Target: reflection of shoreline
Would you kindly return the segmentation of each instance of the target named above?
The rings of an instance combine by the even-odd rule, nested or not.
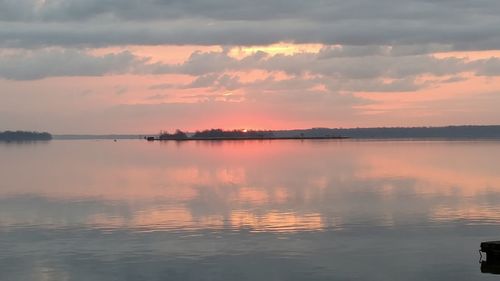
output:
[[[27,145],[48,144],[52,141],[50,140],[1,140],[0,138],[0,145],[10,146],[11,145],[20,145],[18,146]]]

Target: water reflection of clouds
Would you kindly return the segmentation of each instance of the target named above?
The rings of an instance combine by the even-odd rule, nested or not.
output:
[[[255,231],[284,232],[322,230],[338,230],[372,226],[391,227],[402,225],[422,224],[429,225],[437,222],[463,220],[474,222],[494,223],[498,222],[497,207],[483,203],[485,196],[469,199],[460,197],[421,195],[413,189],[415,182],[410,180],[392,179],[376,181],[353,181],[349,183],[350,188],[331,188],[340,184],[332,181],[328,187],[319,187],[314,191],[302,193],[282,187],[271,188],[267,190],[262,188],[238,187],[231,185],[212,187],[198,187],[194,197],[175,201],[168,197],[144,200],[119,200],[113,201],[96,198],[51,198],[23,195],[3,198],[0,203],[0,226],[7,227],[18,225],[37,225],[41,227],[60,228],[79,226],[91,228],[128,229],[136,231],[189,231],[207,229],[247,229]],[[396,186],[400,187],[399,191],[387,193],[387,186]],[[377,188],[381,186],[386,186],[380,193]]]
[[[3,227],[19,223],[37,223],[50,225],[81,224],[128,228],[189,229],[247,228],[262,231],[301,230],[342,229],[366,224],[382,226],[463,219],[494,218],[496,200],[492,200],[500,187],[500,177],[490,169],[496,158],[486,162],[483,156],[497,153],[499,146],[491,143],[479,148],[470,143],[456,143],[362,142],[301,142],[297,147],[297,142],[219,142],[207,145],[196,141],[182,146],[164,145],[156,146],[139,142],[120,144],[116,150],[107,143],[63,142],[42,146],[42,151],[34,150],[39,155],[50,153],[56,161],[44,170],[37,161],[24,169],[28,174],[35,170],[33,182],[6,174],[0,190],[3,195],[0,218]],[[49,177],[54,173],[65,169],[71,167],[59,177]],[[73,151],[71,147],[89,149],[86,153]],[[72,151],[73,159],[65,159],[67,151]],[[443,156],[464,162],[446,161]],[[14,165],[24,159],[14,159]],[[23,184],[14,188],[18,180]],[[3,168],[11,169],[5,162]],[[463,155],[456,156],[461,150]]]
[[[420,193],[442,193],[449,194],[459,191],[464,196],[471,196],[487,188],[496,188],[500,191],[500,175],[497,171],[497,162],[500,157],[500,143],[496,142],[420,142],[417,149],[406,149],[412,144],[404,143],[395,143],[395,147],[389,147],[385,145],[380,145],[370,153],[364,153],[363,160],[367,168],[358,171],[357,177],[374,178],[376,179],[394,177],[418,179]]]
[[[54,142],[41,146],[30,146],[27,151],[22,146],[1,147],[0,174],[0,268],[2,280],[210,280],[433,280],[475,280],[477,241],[495,239],[499,232],[500,183],[497,172],[500,145],[493,143],[402,142],[251,142],[162,144],[139,142],[78,142]],[[447,259],[433,258],[438,248],[447,255]]]

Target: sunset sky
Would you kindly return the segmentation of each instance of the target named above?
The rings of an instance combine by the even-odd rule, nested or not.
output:
[[[0,130],[41,130],[58,134],[149,133],[179,128],[189,130],[217,127],[225,128],[276,129],[319,127],[429,126],[468,124],[500,124],[500,1],[495,0],[216,0],[0,0]]]

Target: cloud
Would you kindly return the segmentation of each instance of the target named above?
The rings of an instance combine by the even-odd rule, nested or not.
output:
[[[500,60],[494,58],[473,60],[451,57],[439,58],[431,55],[421,54],[410,47],[406,48],[408,55],[403,55],[400,47],[395,50],[390,46],[372,46],[368,47],[350,46],[326,46],[317,53],[311,52],[303,52],[290,55],[280,54],[273,55],[260,51],[239,59],[230,56],[227,51],[196,52],[192,54],[186,62],[179,64],[168,64],[158,63],[143,66],[146,71],[158,74],[177,73],[198,76],[191,86],[205,86],[216,80],[216,75],[228,71],[242,71],[261,70],[269,72],[283,72],[291,76],[316,75],[340,79],[376,79],[380,78],[403,79],[412,79],[421,75],[442,76],[454,75],[465,72],[474,72],[480,75],[494,75],[496,67],[500,66]]]
[[[9,53],[0,54],[0,76],[7,79],[18,80],[33,80],[47,77],[62,76],[101,76],[107,74],[111,74],[128,73],[138,65],[144,63],[144,59],[140,59],[126,51],[114,54],[112,53],[100,56],[96,55],[92,55],[86,52],[72,49],[43,49],[39,50],[19,50]]]
[[[167,83],[163,83],[161,84],[156,84],[149,87],[150,90],[162,90],[176,88],[176,86],[175,84]]]
[[[245,85],[241,83],[238,76],[223,74],[215,73],[211,73],[200,76],[196,78],[190,83],[183,85],[179,85],[178,88],[185,89],[210,88],[214,91],[222,89],[229,90],[234,90],[239,88]]]
[[[0,77],[13,80],[34,80],[49,77],[72,76],[99,76],[121,74],[151,75],[179,74],[192,76],[193,80],[188,83],[178,83],[174,81],[150,86],[149,90],[177,90],[198,89],[210,92],[242,90],[246,92],[260,91],[267,92],[286,92],[318,90],[344,92],[403,92],[414,91],[446,81],[450,82],[457,81],[450,78],[466,73],[472,73],[479,76],[500,76],[500,60],[494,57],[490,58],[473,60],[452,57],[440,58],[425,54],[420,54],[418,48],[385,46],[325,46],[318,52],[302,52],[289,55],[268,53],[260,51],[238,58],[230,56],[230,49],[206,52],[194,51],[185,62],[173,64],[166,62],[152,62],[150,58],[139,56],[127,51],[97,55],[91,50],[52,48],[45,48],[28,50],[16,49],[0,52]],[[264,72],[266,77],[242,82],[241,75],[257,70]],[[118,93],[124,94],[127,89],[114,89]],[[285,75],[285,78],[276,79],[276,74]]]
[[[328,51],[322,51],[318,54],[310,53],[306,53],[291,55],[293,56],[279,54],[268,58],[259,66],[264,69],[272,71],[283,71],[290,74],[310,73],[330,76],[356,78],[360,79],[381,77],[392,78],[402,78],[410,76],[426,74],[437,75],[447,75],[465,70],[465,63],[463,59],[449,58],[440,59],[427,55],[394,56],[390,53],[363,53],[359,56],[345,55],[345,53],[350,53],[350,47],[343,47],[347,50],[337,55],[335,51],[327,55]],[[354,47],[356,52],[360,48]]]
[[[200,19],[183,19],[153,22],[134,22],[106,21],[101,23],[73,22],[66,23],[50,22],[33,23],[17,22],[2,22],[0,29],[0,46],[30,48],[36,46],[80,46],[93,47],[125,45],[265,45],[280,42],[309,43],[320,43],[330,45],[421,45],[435,44],[448,45],[454,50],[484,50],[500,48],[500,31],[494,27],[500,22],[470,25],[435,26],[428,24],[419,24],[382,19],[380,23],[367,21],[323,22],[305,22],[293,20],[247,21],[219,21],[213,22]]]
[[[203,0],[88,0],[84,1],[76,0],[1,0],[0,5],[2,11],[0,19],[7,21],[68,21],[97,19],[107,17],[125,20],[148,21],[170,18],[202,18],[216,20],[238,20],[257,21],[277,19],[298,19],[322,22],[326,21],[350,19],[366,19],[370,20],[384,18],[406,20],[426,20],[443,23],[455,20],[452,16],[461,15],[466,20],[480,16],[492,18],[496,17],[495,8],[499,8],[498,2],[494,0],[484,0],[473,2],[462,0],[453,1],[443,0],[439,1],[417,0],[380,0],[376,2],[368,0],[354,0],[347,2],[339,0],[324,1],[320,0],[256,0],[252,1],[242,0],[214,0],[209,3]]]
[[[476,75],[481,76],[499,76],[500,74],[500,58],[496,57],[492,57],[492,58],[477,61],[472,63],[477,68]]]
[[[329,1],[315,0],[260,0],[256,1],[238,0],[216,0],[208,2],[201,0],[84,0],[0,0],[0,45],[16,47],[45,46],[101,46],[135,44],[140,45],[170,44],[177,45],[189,44],[196,45],[262,45],[284,41],[302,43],[321,43],[329,45],[447,45],[456,50],[500,49],[500,18],[496,15],[500,8],[500,2],[493,0],[470,1],[386,0],[355,0],[349,1],[333,0]]]

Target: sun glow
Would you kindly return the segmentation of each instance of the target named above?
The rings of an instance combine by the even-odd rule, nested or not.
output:
[[[240,58],[248,56],[254,54],[258,52],[264,52],[270,55],[275,55],[279,54],[288,55],[292,55],[298,53],[312,52],[316,53],[324,46],[321,44],[299,44],[287,43],[283,42],[265,46],[252,46],[246,47],[246,46],[234,48],[230,50],[229,55],[233,57]]]

